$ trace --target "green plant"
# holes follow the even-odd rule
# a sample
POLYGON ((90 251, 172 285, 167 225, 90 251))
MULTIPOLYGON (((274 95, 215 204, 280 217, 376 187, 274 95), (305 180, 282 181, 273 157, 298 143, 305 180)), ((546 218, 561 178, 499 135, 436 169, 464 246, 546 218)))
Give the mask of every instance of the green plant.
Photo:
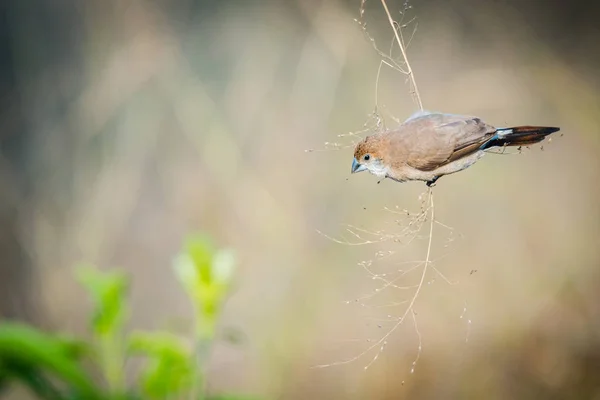
POLYGON ((217 338, 217 323, 221 314, 222 306, 230 290, 235 268, 235 256, 231 250, 216 248, 207 236, 193 235, 186 240, 183 249, 174 261, 174 271, 192 303, 194 311, 194 337, 183 337, 164 331, 126 333, 125 326, 130 315, 127 299, 129 281, 126 275, 120 271, 103 272, 88 266, 78 269, 78 278, 93 300, 94 308, 90 321, 91 338, 87 341, 76 340, 56 334, 43 332, 30 326, 14 323, 0 323, 0 391, 17 382, 26 386, 40 399, 64 400, 71 399, 156 399, 179 398, 210 400, 250 399, 248 397, 227 395, 209 396, 206 392, 206 367, 211 346, 217 338), (141 357, 142 366, 133 377, 127 377, 123 368, 130 357, 141 357), (96 371, 102 379, 92 379, 96 371))

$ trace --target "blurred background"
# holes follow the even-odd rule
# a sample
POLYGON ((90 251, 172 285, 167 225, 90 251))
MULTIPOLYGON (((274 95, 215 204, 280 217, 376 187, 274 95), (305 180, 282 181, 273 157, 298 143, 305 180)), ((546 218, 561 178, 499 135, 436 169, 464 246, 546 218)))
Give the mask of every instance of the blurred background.
MULTIPOLYGON (((240 262, 234 290, 226 306, 221 329, 235 329, 243 337, 238 345, 222 341, 214 350, 209 368, 210 390, 241 391, 270 399, 523 398, 600 398, 600 194, 597 183, 600 178, 600 29, 597 22, 599 3, 538 0, 524 1, 412 0, 409 12, 419 25, 408 51, 426 109, 479 116, 497 127, 526 124, 562 127, 552 140, 517 155, 488 155, 468 171, 441 179, 435 190, 435 218, 451 228, 434 226, 433 264, 453 285, 432 269, 405 323, 392 332, 383 351, 376 348, 351 363, 325 368, 310 367, 355 358, 392 328, 414 292, 422 268, 411 272, 383 290, 359 263, 367 260, 377 273, 395 273, 403 263, 425 259, 427 223, 413 242, 389 240, 363 246, 342 245, 323 236, 360 242, 345 229, 347 224, 378 233, 373 240, 398 231, 407 218, 384 209, 419 211, 424 184, 381 182, 369 174, 349 175, 353 148, 325 146, 324 142, 351 144, 345 134, 371 127, 380 58, 358 23, 360 0, 235 1, 41 0, 4 2, 0 7, 0 312, 3 318, 24 320, 50 330, 83 333, 89 307, 72 271, 81 261, 105 268, 122 267, 132 275, 133 328, 165 328, 187 318, 191 309, 172 272, 171 263, 186 233, 208 231, 220 245, 235 247, 240 262)), ((379 79, 377 104, 387 127, 392 127, 415 111, 404 76, 384 66, 379 79)), ((393 36, 379 0, 365 2, 367 30, 386 53, 393 36)), ((391 13, 398 19, 405 2, 387 0, 391 13)), ((14 392, 8 398, 26 398, 26 393, 14 392)))

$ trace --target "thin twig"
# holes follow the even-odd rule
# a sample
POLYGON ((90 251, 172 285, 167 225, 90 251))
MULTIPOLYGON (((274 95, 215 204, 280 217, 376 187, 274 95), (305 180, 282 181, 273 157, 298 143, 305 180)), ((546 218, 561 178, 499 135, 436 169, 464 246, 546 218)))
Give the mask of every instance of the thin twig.
POLYGON ((422 349, 422 337, 420 332, 418 326, 416 318, 416 314, 414 310, 412 310, 412 314, 415 331, 416 331, 418 339, 419 342, 417 355, 412 364, 411 371, 410 370, 411 374, 415 372, 416 365, 420 357, 422 349))
POLYGON ((423 110, 423 106, 417 84, 404 47, 403 42, 400 37, 394 23, 394 21, 390 13, 385 0, 380 0, 385 10, 388 17, 389 22, 394 32, 397 41, 404 59, 406 66, 407 73, 412 83, 416 100, 421 111, 423 110))
POLYGON ((430 213, 430 227, 429 238, 426 257, 420 279, 415 291, 409 303, 402 316, 394 321, 395 323, 388 332, 359 354, 351 358, 344 360, 327 364, 316 365, 312 368, 322 368, 346 364, 353 362, 364 356, 367 353, 377 347, 380 347, 372 360, 363 368, 367 369, 377 360, 387 344, 387 340, 402 324, 410 312, 413 312, 413 308, 416 301, 424 284, 428 269, 428 266, 431 262, 431 253, 433 238, 433 230, 435 222, 433 191, 432 188, 429 188, 429 201, 430 205, 428 209, 430 213))

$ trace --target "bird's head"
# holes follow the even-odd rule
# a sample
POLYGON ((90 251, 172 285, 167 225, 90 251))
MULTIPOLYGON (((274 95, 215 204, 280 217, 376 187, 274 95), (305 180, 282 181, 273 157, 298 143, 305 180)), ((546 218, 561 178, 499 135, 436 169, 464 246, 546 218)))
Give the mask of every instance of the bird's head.
POLYGON ((352 165, 351 173, 356 173, 367 170, 371 173, 379 177, 385 177, 387 173, 387 168, 383 162, 382 141, 379 135, 373 135, 365 138, 356 145, 352 165))

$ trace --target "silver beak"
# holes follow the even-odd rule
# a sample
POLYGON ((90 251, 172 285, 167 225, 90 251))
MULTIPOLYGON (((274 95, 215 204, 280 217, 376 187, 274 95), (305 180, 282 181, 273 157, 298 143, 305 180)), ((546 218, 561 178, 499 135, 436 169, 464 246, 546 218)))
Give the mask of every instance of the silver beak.
POLYGON ((351 172, 352 174, 360 172, 366 170, 367 168, 363 165, 357 162, 358 161, 354 158, 352 163, 352 167, 351 172))

